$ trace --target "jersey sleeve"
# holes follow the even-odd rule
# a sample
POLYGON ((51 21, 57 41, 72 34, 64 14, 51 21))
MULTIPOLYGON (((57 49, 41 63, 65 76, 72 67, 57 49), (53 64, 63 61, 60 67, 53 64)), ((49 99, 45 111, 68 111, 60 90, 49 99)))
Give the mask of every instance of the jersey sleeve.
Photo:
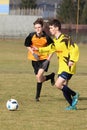
POLYGON ((49 45, 48 46, 39 48, 39 52, 42 53, 50 53, 48 54, 55 52, 55 45, 53 43, 49 45))
POLYGON ((32 37, 34 33, 30 33, 26 38, 24 44, 27 48, 28 47, 32 45, 32 40, 31 42, 32 38, 32 37))
POLYGON ((53 43, 54 43, 54 42, 50 36, 46 35, 47 41, 48 46, 49 45, 53 43))
POLYGON ((70 60, 76 62, 79 60, 79 49, 76 43, 73 45, 75 46, 71 45, 70 50, 70 60))

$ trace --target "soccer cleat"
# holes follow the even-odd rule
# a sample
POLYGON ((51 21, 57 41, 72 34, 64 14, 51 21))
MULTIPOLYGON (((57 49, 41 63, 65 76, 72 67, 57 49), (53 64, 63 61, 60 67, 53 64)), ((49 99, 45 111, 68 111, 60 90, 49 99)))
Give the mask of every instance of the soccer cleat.
POLYGON ((52 73, 51 83, 52 87, 55 83, 55 78, 54 80, 55 74, 56 73, 52 73))
POLYGON ((64 109, 66 110, 77 110, 77 107, 75 106, 69 106, 64 109))
POLYGON ((75 96, 73 96, 72 101, 72 106, 73 106, 77 105, 79 96, 79 92, 78 94, 77 92, 75 96))
POLYGON ((39 102, 40 101, 39 98, 36 98, 36 102, 39 102))

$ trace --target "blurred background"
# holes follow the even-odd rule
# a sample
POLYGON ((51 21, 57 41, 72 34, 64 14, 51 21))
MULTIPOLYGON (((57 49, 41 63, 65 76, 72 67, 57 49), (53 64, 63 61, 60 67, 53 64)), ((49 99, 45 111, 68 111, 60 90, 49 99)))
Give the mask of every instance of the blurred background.
POLYGON ((45 26, 44 28, 48 33, 47 21, 52 18, 56 18, 60 20, 62 24, 62 31, 72 36, 76 41, 84 43, 84 44, 87 43, 87 37, 86 39, 87 29, 87 0, 48 0, 4 0, 0 0, 0 38, 23 38, 30 33, 33 29, 33 23, 38 17, 42 17, 43 18, 45 22, 45 26))

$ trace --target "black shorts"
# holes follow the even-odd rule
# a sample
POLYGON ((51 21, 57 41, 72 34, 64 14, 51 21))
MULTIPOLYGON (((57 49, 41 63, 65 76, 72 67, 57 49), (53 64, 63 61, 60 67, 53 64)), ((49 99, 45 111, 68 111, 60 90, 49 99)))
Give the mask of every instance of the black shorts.
MULTIPOLYGON (((43 64, 46 60, 46 59, 44 60, 36 61, 32 61, 32 65, 34 70, 34 73, 37 74, 39 69, 45 69, 43 68, 43 64)), ((49 66, 49 64, 48 64, 44 71, 46 71, 47 73, 49 66)))
POLYGON ((72 76, 73 75, 68 73, 64 71, 62 73, 58 75, 59 78, 59 76, 65 79, 66 80, 70 80, 72 76))

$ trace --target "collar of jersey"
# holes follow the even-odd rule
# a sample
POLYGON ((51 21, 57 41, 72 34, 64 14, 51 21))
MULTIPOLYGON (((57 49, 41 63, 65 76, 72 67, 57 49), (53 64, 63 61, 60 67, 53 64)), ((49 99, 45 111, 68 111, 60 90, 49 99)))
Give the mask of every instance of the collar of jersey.
POLYGON ((44 30, 40 36, 37 35, 37 33, 35 33, 36 37, 40 38, 45 36, 45 33, 44 30))

